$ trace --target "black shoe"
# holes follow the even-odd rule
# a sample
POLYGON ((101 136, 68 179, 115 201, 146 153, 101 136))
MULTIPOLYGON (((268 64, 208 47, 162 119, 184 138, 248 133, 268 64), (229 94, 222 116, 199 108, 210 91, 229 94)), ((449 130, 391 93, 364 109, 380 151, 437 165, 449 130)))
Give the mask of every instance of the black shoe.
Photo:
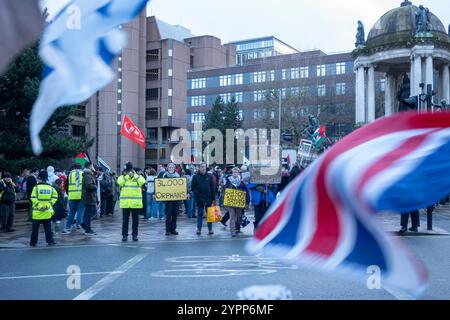
POLYGON ((401 234, 407 233, 407 228, 401 228, 399 232, 401 234))
POLYGON ((49 243, 48 242, 48 246, 56 245, 56 243, 57 242, 53 241, 49 243))
POLYGON ((136 237, 133 237, 133 241, 136 242, 140 240, 136 237))
POLYGON ((122 242, 126 242, 127 241, 127 237, 125 235, 124 237, 123 235, 122 242))
POLYGON ((211 229, 208 233, 208 235, 213 235, 214 233, 211 229))
POLYGON ((86 227, 84 223, 80 224, 80 225, 82 229, 86 229, 86 227))
POLYGON ((31 244, 30 242, 30 247, 36 247, 36 244, 31 244))
POLYGON ((174 235, 178 235, 179 233, 175 230, 170 232, 172 233, 170 234, 174 235))
POLYGON ((97 234, 92 230, 87 230, 89 231, 85 231, 85 235, 92 236, 93 236, 97 234))
POLYGON ((409 230, 409 231, 414 232, 418 232, 418 228, 416 227, 411 227, 409 230))
POLYGON ((168 231, 166 231, 165 235, 168 236, 172 234, 168 231))
POLYGON ((221 221, 221 224, 225 227, 227 227, 227 224, 226 223, 221 221))
POLYGON ((11 233, 9 232, 14 232, 15 230, 16 229, 8 228, 4 230, 6 231, 4 232, 11 233))

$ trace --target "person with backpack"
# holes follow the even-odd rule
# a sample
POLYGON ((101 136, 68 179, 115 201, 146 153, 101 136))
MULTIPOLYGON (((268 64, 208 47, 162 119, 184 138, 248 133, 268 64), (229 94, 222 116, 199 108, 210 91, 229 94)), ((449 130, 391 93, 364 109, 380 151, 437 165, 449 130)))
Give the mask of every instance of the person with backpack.
POLYGON ((13 226, 15 209, 16 195, 18 191, 18 187, 13 183, 11 173, 7 172, 3 175, 3 179, 0 182, 0 208, 1 232, 14 232, 13 226))

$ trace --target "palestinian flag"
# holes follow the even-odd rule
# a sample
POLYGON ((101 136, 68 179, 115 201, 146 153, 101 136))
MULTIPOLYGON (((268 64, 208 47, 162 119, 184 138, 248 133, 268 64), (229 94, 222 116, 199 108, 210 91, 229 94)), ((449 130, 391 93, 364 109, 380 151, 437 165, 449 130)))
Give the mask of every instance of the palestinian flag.
POLYGON ((315 131, 313 135, 313 142, 315 146, 316 149, 319 149, 325 140, 326 136, 325 133, 325 129, 326 131, 325 125, 323 125, 315 131))
POLYGON ((82 169, 87 162, 91 162, 88 154, 82 152, 75 156, 75 162, 80 164, 82 167, 82 169))

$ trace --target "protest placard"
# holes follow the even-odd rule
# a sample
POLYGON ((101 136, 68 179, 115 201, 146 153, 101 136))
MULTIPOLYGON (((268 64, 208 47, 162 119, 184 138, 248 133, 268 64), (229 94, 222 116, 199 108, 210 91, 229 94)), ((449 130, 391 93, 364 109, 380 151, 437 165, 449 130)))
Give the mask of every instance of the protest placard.
POLYGON ((235 189, 227 188, 226 190, 225 188, 224 199, 224 206, 240 208, 245 208, 246 204, 246 192, 244 191, 235 189))
POLYGON ((156 201, 178 201, 187 199, 187 180, 184 176, 184 178, 167 178, 155 179, 155 195, 156 201))

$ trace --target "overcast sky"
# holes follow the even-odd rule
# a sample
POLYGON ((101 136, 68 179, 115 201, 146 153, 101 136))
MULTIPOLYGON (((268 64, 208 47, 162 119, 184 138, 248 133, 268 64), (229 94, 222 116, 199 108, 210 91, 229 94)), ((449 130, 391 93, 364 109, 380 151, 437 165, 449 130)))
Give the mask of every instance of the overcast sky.
MULTIPOLYGON (((148 15, 152 15, 171 24, 178 24, 190 29, 192 33, 198 36, 203 35, 213 35, 219 37, 224 43, 251 38, 273 35, 300 50, 320 49, 328 53, 345 51, 354 49, 357 21, 361 20, 364 24, 367 37, 371 28, 382 15, 389 10, 399 6, 402 0, 235 0, 152 0, 148 7, 148 15)), ((422 0, 412 2, 416 5, 423 5, 428 8, 441 19, 447 29, 450 22, 449 0, 422 0)), ((68 0, 43 0, 48 4, 51 14, 65 4, 68 0)))

